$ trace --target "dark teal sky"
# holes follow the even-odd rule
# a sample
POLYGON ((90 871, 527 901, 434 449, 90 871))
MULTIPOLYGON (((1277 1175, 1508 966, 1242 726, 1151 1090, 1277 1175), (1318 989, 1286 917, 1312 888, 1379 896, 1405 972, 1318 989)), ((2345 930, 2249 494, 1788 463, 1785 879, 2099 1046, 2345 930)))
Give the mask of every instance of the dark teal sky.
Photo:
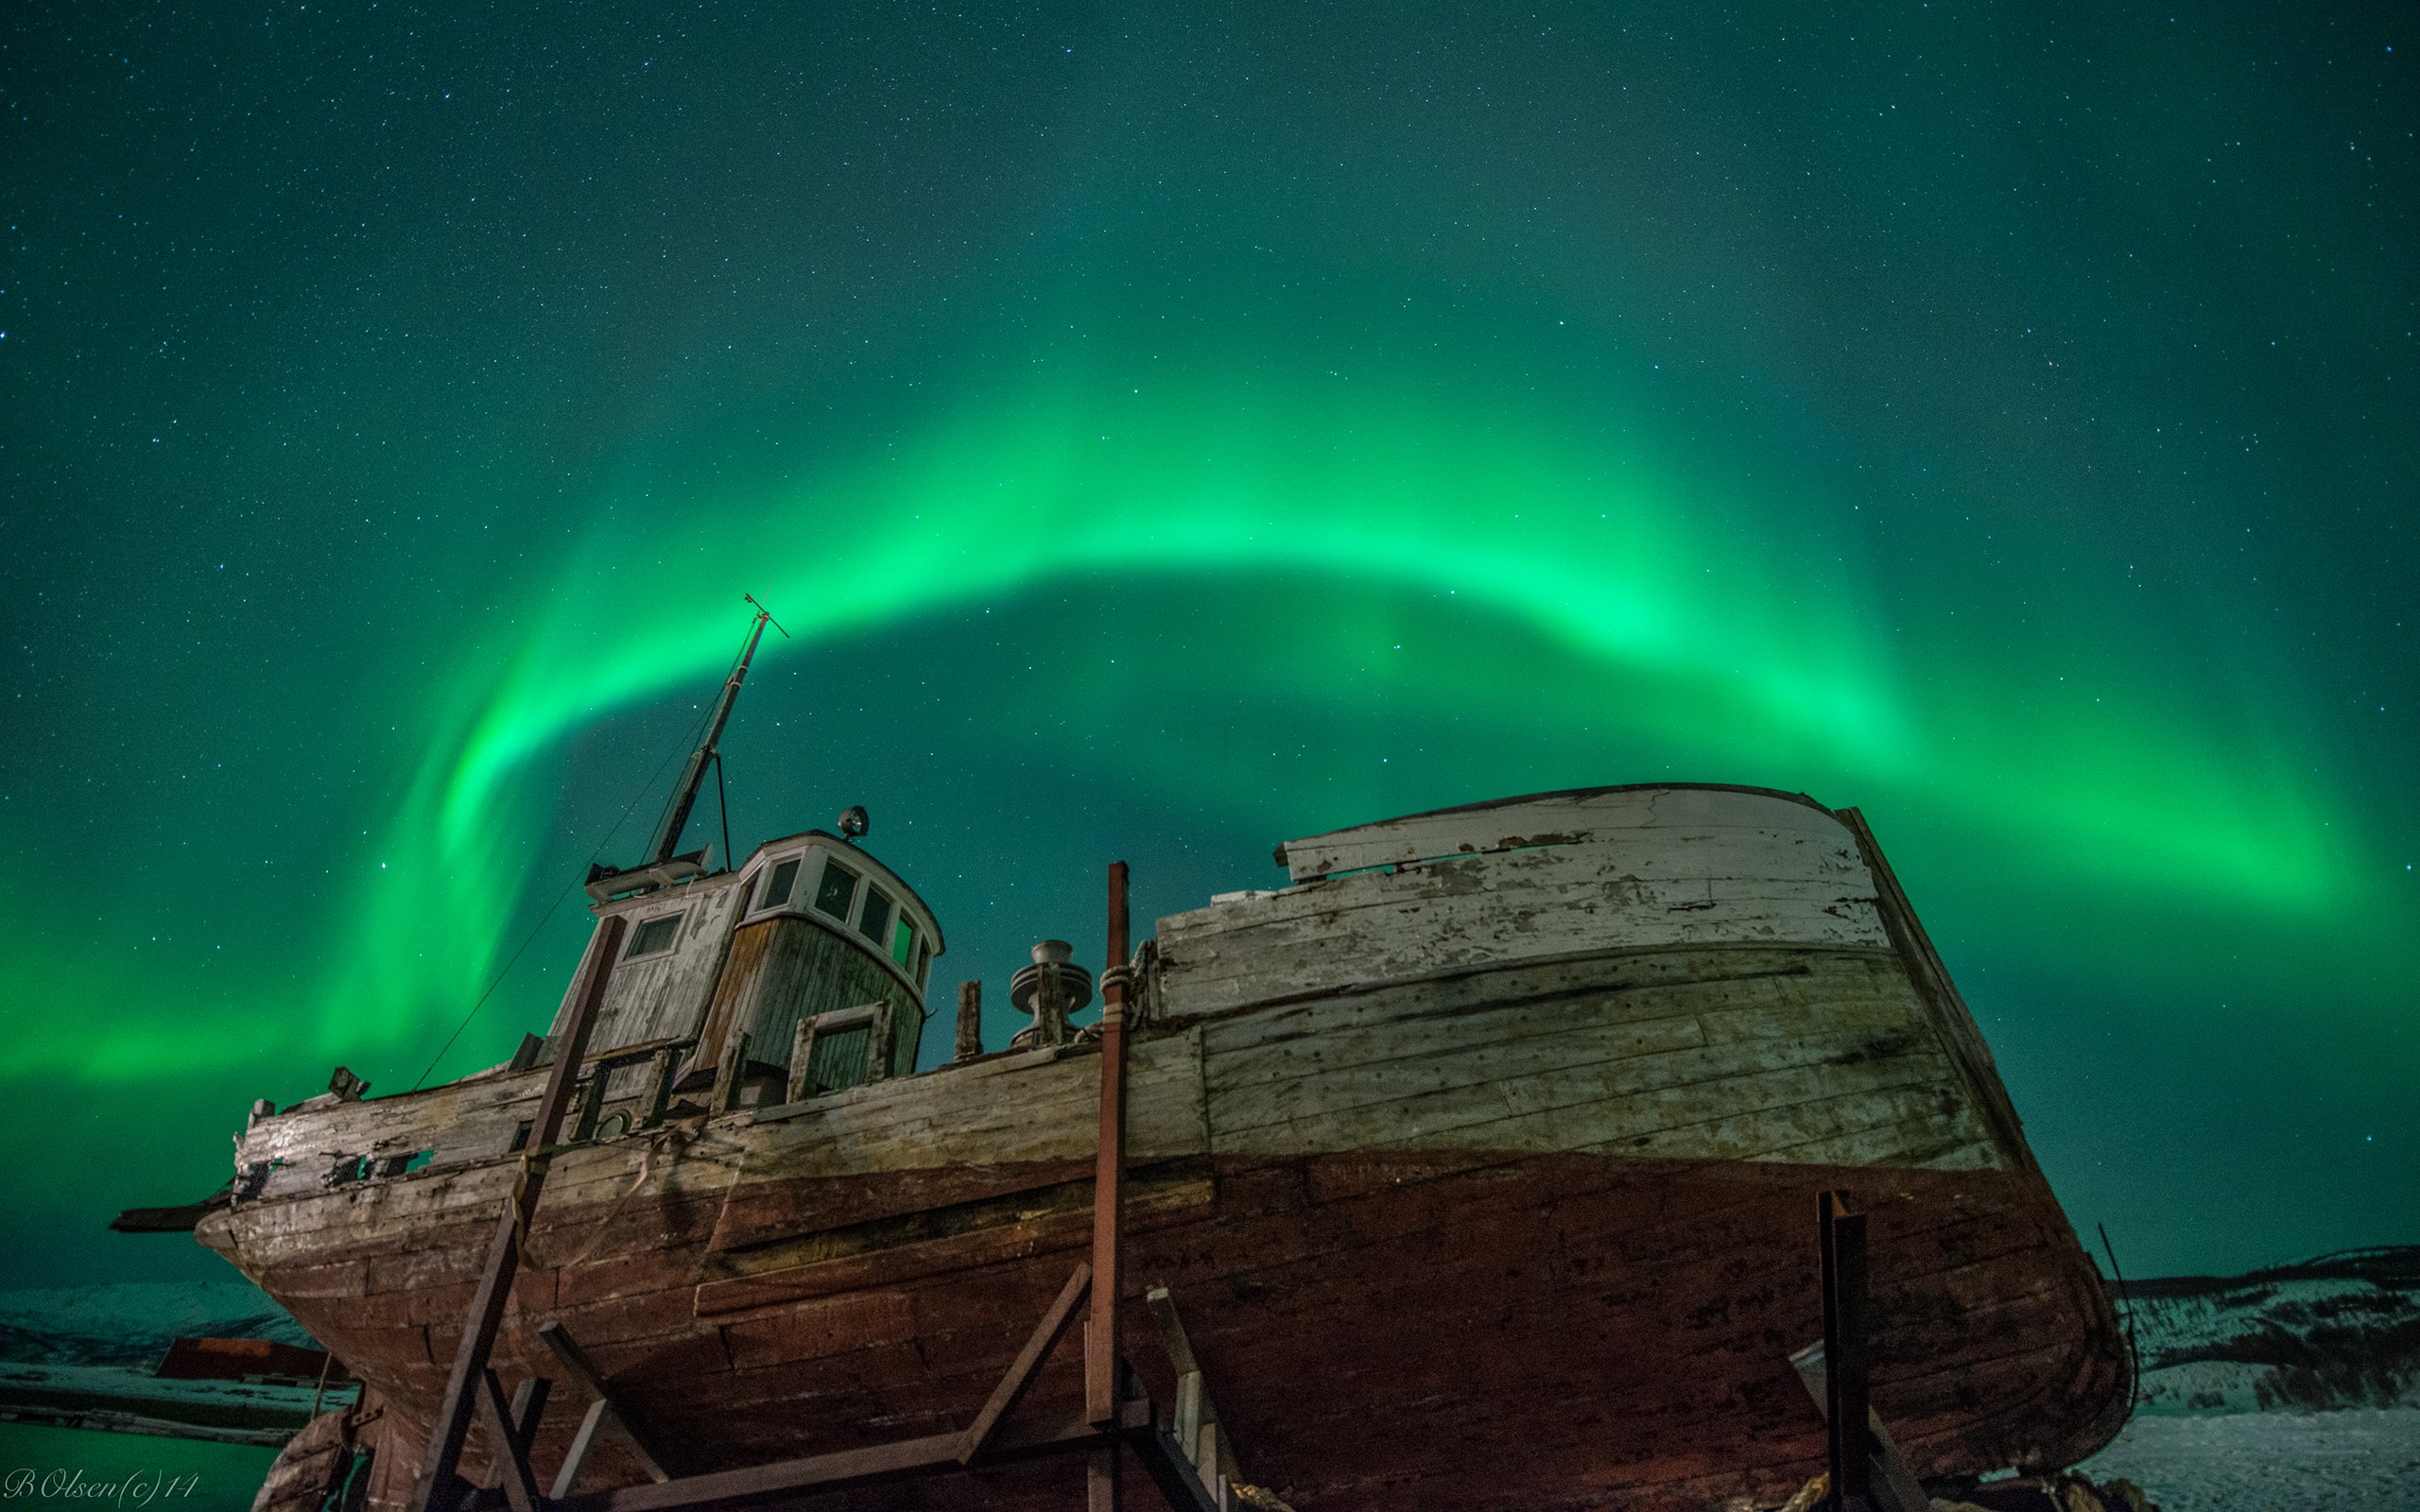
MULTIPOLYGON (((409 1084, 533 927, 537 938, 438 1069, 453 1076, 497 1059, 551 1008, 582 937, 576 905, 546 912, 696 717, 761 593, 799 636, 769 646, 727 746, 739 845, 872 807, 874 849, 922 887, 950 934, 937 980, 1004 980, 1036 936, 1097 941, 1100 865, 1125 855, 1154 914, 1270 880, 1270 842, 1406 811, 1557 787, 1667 779, 1761 783, 1866 810, 1988 1033, 2036 1148, 2082 1229, 2105 1222, 2131 1270, 2218 1269, 2420 1234, 2414 768, 2415 97, 2406 21, 2113 8, 1402 8, 432 7, 368 5, 17 9, 0 26, 0 474, 8 675, 0 840, 13 946, 0 971, 12 1229, 6 1282, 209 1272, 200 1252, 99 1231, 115 1208, 208 1191, 251 1098, 315 1092, 340 1059, 389 1091, 409 1084)), ((630 860, 660 791, 606 848, 630 860)))

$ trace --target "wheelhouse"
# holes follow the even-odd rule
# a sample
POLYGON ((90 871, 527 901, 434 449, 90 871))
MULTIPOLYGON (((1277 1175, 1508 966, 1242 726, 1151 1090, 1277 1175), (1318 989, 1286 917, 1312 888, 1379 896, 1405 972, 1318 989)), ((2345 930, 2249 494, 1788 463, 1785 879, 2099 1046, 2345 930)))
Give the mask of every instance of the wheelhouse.
MULTIPOLYGON (((596 1101, 719 1087, 734 1106, 796 1100, 913 1072, 921 1043, 932 962, 944 949, 941 927, 925 902, 899 875, 858 845, 820 829, 764 843, 735 868, 699 875, 594 905, 600 932, 615 918, 625 926, 587 1051, 612 1076, 596 1101)), ((576 979, 567 988, 545 1046, 562 1033, 581 986, 576 979)))

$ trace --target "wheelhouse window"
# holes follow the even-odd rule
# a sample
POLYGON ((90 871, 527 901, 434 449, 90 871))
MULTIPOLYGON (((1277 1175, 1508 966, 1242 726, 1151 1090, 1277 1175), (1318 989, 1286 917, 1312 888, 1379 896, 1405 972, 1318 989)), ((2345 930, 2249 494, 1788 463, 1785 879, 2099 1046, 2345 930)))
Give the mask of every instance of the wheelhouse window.
POLYGON ((814 1037, 809 1049, 809 1063, 803 1091, 809 1097, 866 1084, 869 1079, 869 1056, 873 1034, 871 1022, 861 1022, 850 1027, 821 1032, 814 1037))
POLYGON ((752 906, 756 909, 778 907, 789 902, 803 858, 793 857, 778 863, 769 873, 763 894, 752 906))
POLYGON ((678 931, 682 916, 675 914, 649 919, 643 923, 632 933, 630 944, 625 954, 625 960, 661 953, 671 948, 678 931))
POLYGON ((914 958, 917 933, 911 920, 903 916, 897 920, 890 946, 890 957, 904 971, 909 968, 914 958))
POLYGON ((893 1018, 890 1005, 878 1003, 822 1013, 802 1022, 796 1031, 787 1093, 793 1102, 878 1081, 889 1074, 893 1018))
POLYGON ((869 886, 862 915, 857 925, 860 934, 880 947, 890 929, 894 903, 879 888, 869 886))
POLYGON ((844 923, 849 917, 859 880, 856 874, 836 861, 826 859, 815 901, 816 909, 844 923))
POLYGON ((914 973, 914 980, 919 992, 926 988, 932 954, 929 940, 920 943, 914 973))

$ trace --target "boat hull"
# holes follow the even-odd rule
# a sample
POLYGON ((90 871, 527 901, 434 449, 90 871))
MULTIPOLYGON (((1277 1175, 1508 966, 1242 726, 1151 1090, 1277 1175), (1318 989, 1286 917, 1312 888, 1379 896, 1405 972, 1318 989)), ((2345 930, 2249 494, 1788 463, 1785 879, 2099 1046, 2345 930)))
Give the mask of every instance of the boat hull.
MULTIPOLYGON (((1870 1220, 1876 1404, 1919 1475, 2070 1465, 2112 1437, 2129 1407, 2129 1367, 2109 1300, 2029 1152, 1980 1039, 1860 821, 1786 796, 1729 790, 1613 789, 1403 821, 1290 847, 1298 885, 1161 921, 1130 1062, 1127 1235, 1129 1354, 1163 1402, 1173 1385, 1140 1294, 1164 1283, 1175 1298, 1246 1476, 1303 1506, 1523 1511, 1775 1505, 1821 1467, 1824 1427, 1788 1356, 1822 1335, 1814 1227, 1819 1194, 1843 1188, 1870 1220)), ((681 1470, 721 1469, 957 1430, 970 1420, 1088 1246, 1098 1054, 1080 1044, 1005 1054, 796 1103, 678 1120, 556 1152, 493 1360, 505 1380, 558 1373, 535 1329, 560 1322, 681 1470)), ((522 1169, 507 1143, 539 1090, 533 1071, 261 1121, 244 1139, 240 1197, 199 1230, 345 1359, 385 1402, 375 1503, 404 1503, 499 1210, 522 1169), (357 1181, 351 1151, 434 1150, 428 1169, 357 1181)), ((1039 1465, 939 1486, 850 1494, 865 1505, 1065 1505, 1071 1467, 1039 1465)), ((564 1392, 549 1404, 533 1455, 550 1476, 586 1403, 564 1392)), ((1046 1370, 1028 1411, 1045 1416, 1078 1400, 1073 1359, 1046 1370)), ((609 1443, 580 1486, 633 1483, 641 1467, 609 1443)))
MULTIPOLYGON (((1307 1506, 1687 1507, 1779 1502, 1820 1464, 1822 1425, 1786 1357, 1822 1333, 1813 1232, 1818 1193, 1843 1187, 1872 1220, 1876 1401, 1921 1474, 2065 1463, 2090 1452, 2123 1415, 2126 1370, 2097 1284, 2036 1175, 1998 1160, 1945 1068, 1891 1015, 1890 963, 1847 952, 1661 953, 1469 974, 1455 992, 1431 983, 1425 1017, 1327 1002, 1388 1026, 1403 1053, 1347 1067, 1293 1055, 1294 1073, 1253 1081, 1275 1022, 1239 1014, 1136 1046, 1128 1275, 1172 1289, 1249 1475, 1307 1506), (1395 1127, 1392 1150, 1266 1147, 1322 1134, 1287 1110, 1340 1116, 1339 1079, 1395 1097, 1354 1107, 1395 1127), (1500 1051, 1479 1063, 1437 1054, 1440 1032, 1529 1045, 1534 1069, 1507 1093, 1500 1051), (1772 1033, 1813 989, 1841 1028, 1822 1040, 1772 1033), (1478 1089, 1535 1106, 1525 1115, 1457 1123, 1478 1089), (1564 1027, 1512 1039, 1524 1015, 1564 1027)), ((534 1326, 561 1321, 656 1434, 701 1469, 947 1431, 969 1420, 1089 1242, 1088 1108, 1098 1058, 1081 1050, 1028 1054, 789 1108, 735 1113, 576 1149, 557 1159, 495 1357, 504 1377, 555 1373, 534 1326)), ((204 1231, 378 1390, 391 1464, 406 1465, 435 1404, 512 1161, 238 1206, 204 1231)), ((566 1397, 550 1407, 535 1457, 549 1474, 584 1404, 566 1397)), ((1164 1401, 1171 1383, 1132 1297, 1132 1355, 1164 1401)), ((585 1486, 634 1479, 636 1466, 605 1454, 585 1486)), ((994 1479, 1000 1505, 1017 1504, 1039 1470, 994 1479)), ((1036 1410, 1077 1389, 1066 1366, 1044 1381, 1036 1410)), ((1347 1032, 1334 1022, 1312 1040, 1333 1057, 1347 1032)))

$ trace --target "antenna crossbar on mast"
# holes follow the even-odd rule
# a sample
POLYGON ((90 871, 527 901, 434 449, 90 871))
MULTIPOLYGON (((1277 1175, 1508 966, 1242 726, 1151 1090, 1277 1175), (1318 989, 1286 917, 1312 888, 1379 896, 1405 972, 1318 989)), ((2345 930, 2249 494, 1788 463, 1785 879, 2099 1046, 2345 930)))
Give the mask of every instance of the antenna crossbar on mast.
POLYGON ((755 611, 742 652, 724 683, 699 743, 687 760, 643 862, 624 870, 593 866, 585 888, 599 902, 614 895, 703 872, 705 851, 676 854, 710 765, 719 773, 718 743, 768 624, 788 638, 789 634, 752 593, 743 595, 755 611))

